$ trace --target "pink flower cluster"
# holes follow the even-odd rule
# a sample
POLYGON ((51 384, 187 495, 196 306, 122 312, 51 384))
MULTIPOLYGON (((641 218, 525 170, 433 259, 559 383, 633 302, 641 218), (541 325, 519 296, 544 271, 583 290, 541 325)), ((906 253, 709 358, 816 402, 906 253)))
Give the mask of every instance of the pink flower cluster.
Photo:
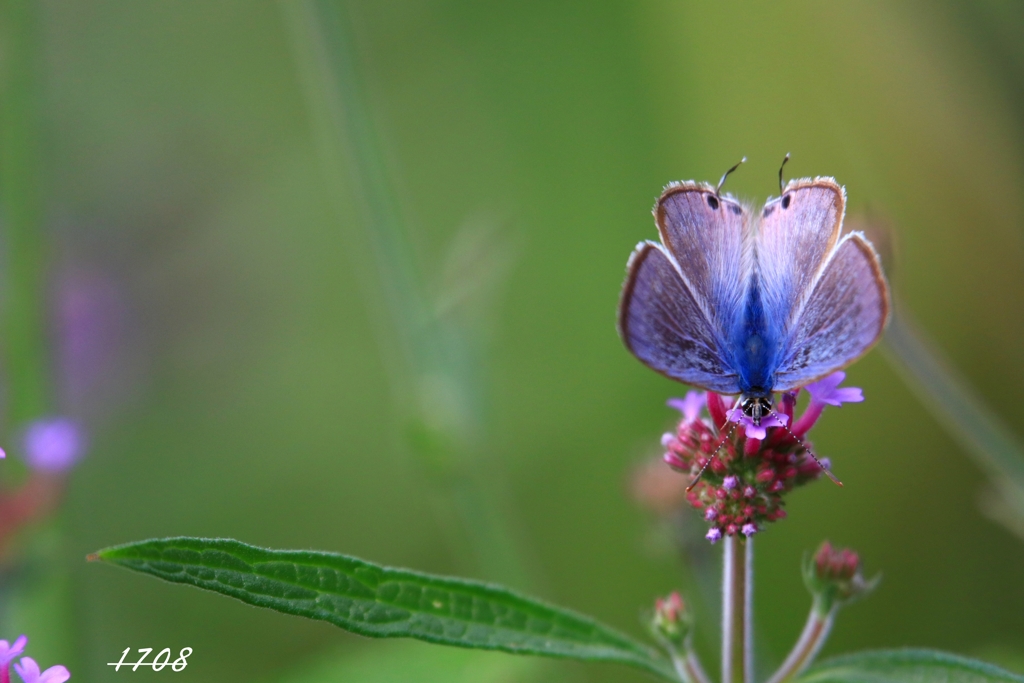
MULTIPOLYGON (((15 670, 24 683, 63 683, 71 678, 66 666, 58 665, 50 667, 42 672, 35 660, 30 657, 23 657, 13 665, 15 670)), ((0 640, 0 683, 9 683, 10 679, 9 667, 12 662, 24 652, 28 640, 26 635, 22 635, 11 644, 6 640, 0 640)))
MULTIPOLYGON (((839 387, 846 373, 836 372, 820 381, 806 386, 811 400, 801 416, 793 421, 798 391, 783 393, 776 410, 756 425, 738 409, 730 410, 722 396, 709 392, 689 392, 685 399, 672 399, 668 403, 684 415, 675 431, 663 436, 664 462, 693 478, 707 465, 699 482, 687 494, 687 499, 694 507, 702 510, 704 518, 711 526, 705 538, 713 543, 728 535, 742 534, 748 537, 762 529, 765 524, 785 517, 784 495, 795 487, 817 480, 823 472, 808 450, 810 445, 804 437, 820 416, 825 405, 837 406, 844 402, 858 402, 864 400, 860 389, 839 387)), ((822 459, 822 465, 829 467, 828 459, 822 459)))

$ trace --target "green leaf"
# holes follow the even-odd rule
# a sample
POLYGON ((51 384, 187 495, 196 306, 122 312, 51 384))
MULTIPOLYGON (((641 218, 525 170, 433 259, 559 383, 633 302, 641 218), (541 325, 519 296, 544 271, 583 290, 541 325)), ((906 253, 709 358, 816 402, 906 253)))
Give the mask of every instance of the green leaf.
POLYGON ((147 540, 102 550, 90 557, 170 581, 205 588, 255 605, 294 615, 327 621, 354 633, 371 637, 410 637, 436 644, 593 661, 615 662, 638 667, 669 680, 678 681, 670 664, 651 648, 583 615, 520 595, 501 586, 380 566, 345 555, 311 551, 277 551, 250 546, 231 539, 176 538, 147 540))
POLYGON ((980 661, 938 651, 914 649, 870 651, 831 659, 816 665, 798 678, 799 683, 931 683, 1024 683, 1024 677, 1011 673, 1000 668, 980 661))

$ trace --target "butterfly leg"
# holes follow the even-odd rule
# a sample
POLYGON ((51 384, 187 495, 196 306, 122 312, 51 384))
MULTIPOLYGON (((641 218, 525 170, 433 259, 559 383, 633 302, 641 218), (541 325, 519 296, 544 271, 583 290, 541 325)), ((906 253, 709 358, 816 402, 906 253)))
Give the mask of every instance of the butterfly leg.
POLYGON ((783 421, 779 415, 773 411, 769 411, 769 414, 774 416, 786 431, 796 440, 803 445, 807 452, 814 460, 822 471, 829 477, 832 482, 843 488, 842 482, 824 465, 808 446, 806 442, 800 437, 796 436, 789 428, 785 421, 783 421))
MULTIPOLYGON (((692 482, 687 486, 686 491, 688 494, 700 481, 703 474, 725 444, 728 439, 736 429, 737 423, 734 422, 732 426, 720 440, 715 450, 702 467, 692 482)), ((732 408, 725 415, 731 414, 740 403, 742 397, 738 397, 732 408)))

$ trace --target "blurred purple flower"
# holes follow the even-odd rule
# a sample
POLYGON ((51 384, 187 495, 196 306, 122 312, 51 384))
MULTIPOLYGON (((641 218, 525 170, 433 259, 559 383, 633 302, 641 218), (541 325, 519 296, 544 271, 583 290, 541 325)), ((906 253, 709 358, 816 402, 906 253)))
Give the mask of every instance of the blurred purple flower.
POLYGON ((27 636, 21 635, 11 644, 6 640, 0 640, 0 668, 6 669, 10 663, 12 661, 23 653, 27 643, 27 636))
POLYGON ((71 419, 58 417, 37 420, 30 424, 24 435, 24 447, 26 463, 34 470, 55 473, 68 471, 81 458, 85 449, 85 436, 79 424, 71 419))
POLYGON ((35 660, 29 657, 24 657, 19 662, 14 665, 15 670, 25 683, 63 683, 70 679, 70 674, 66 667, 59 665, 52 666, 41 673, 38 665, 35 660))
POLYGON ((111 382, 123 377, 127 311, 120 287, 104 273, 78 268, 71 268, 60 275, 55 288, 54 324, 58 387, 62 400, 68 405, 80 408, 94 407, 97 402, 97 394, 108 393, 112 386, 111 382))
POLYGON ((701 411, 706 405, 706 392, 689 391, 684 399, 672 398, 667 401, 668 406, 678 410, 683 414, 684 421, 688 423, 698 419, 701 411))

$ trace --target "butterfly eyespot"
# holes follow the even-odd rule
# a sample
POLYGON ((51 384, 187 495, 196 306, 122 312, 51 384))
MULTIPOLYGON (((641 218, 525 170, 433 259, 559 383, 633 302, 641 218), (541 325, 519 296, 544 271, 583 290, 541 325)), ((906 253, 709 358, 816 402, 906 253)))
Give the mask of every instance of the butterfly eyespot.
POLYGON ((791 196, 787 194, 782 197, 781 205, 783 209, 788 209, 790 205, 791 201, 791 196))
POLYGON ((709 206, 712 210, 717 210, 719 207, 719 201, 714 195, 708 194, 706 198, 709 206))
POLYGON ((741 206, 737 205, 734 204, 729 206, 732 212, 736 215, 740 215, 742 212, 741 206))

